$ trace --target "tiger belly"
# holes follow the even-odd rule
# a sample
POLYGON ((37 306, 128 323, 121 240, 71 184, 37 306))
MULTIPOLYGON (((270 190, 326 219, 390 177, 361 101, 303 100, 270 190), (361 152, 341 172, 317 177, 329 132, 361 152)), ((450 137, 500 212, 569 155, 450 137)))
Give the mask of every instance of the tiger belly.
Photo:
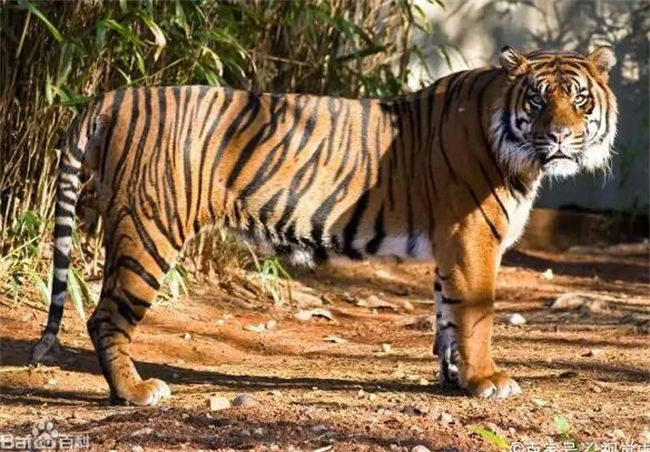
POLYGON ((252 234, 240 231, 235 231, 238 238, 254 245, 264 254, 274 254, 288 258, 293 265, 313 267, 326 261, 366 260, 374 258, 396 258, 401 260, 428 261, 433 259, 432 247, 429 238, 424 234, 401 234, 383 237, 374 248, 367 245, 378 239, 372 235, 362 235, 354 239, 351 249, 337 246, 340 242, 335 234, 329 235, 331 246, 325 247, 314 245, 308 236, 301 240, 294 238, 289 239, 285 237, 270 239, 263 234, 252 234))

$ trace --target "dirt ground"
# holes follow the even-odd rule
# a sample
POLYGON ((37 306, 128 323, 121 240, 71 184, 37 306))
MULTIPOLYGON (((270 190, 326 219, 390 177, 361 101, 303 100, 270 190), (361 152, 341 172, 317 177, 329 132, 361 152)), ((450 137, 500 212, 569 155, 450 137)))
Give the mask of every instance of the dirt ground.
POLYGON ((432 265, 424 264, 361 263, 294 273, 294 303, 276 307, 270 302, 246 304, 217 284, 196 287, 194 295, 173 303, 157 303, 148 314, 131 349, 142 376, 162 378, 169 383, 174 395, 155 408, 117 407, 107 405, 107 385, 101 375, 82 321, 68 308, 61 338, 63 347, 38 369, 28 365, 28 355, 47 316, 42 310, 0 302, 0 434, 28 435, 37 420, 48 419, 60 435, 86 435, 92 450, 252 449, 257 450, 410 450, 419 444, 433 450, 496 450, 496 446, 470 431, 472 425, 490 429, 509 441, 524 443, 532 452, 548 442, 563 443, 553 416, 562 413, 570 423, 570 434, 584 445, 594 442, 598 450, 611 443, 636 444, 635 452, 650 441, 650 294, 648 253, 615 255, 518 251, 508 254, 499 277, 493 345, 496 361, 518 380, 524 394, 508 400, 479 400, 438 388, 436 363, 432 356, 432 265), (242 392, 258 399, 259 405, 211 411, 207 400, 216 395, 231 399, 242 392), (297 304, 320 303, 334 320, 318 317, 304 321, 296 319, 297 304), (559 296, 576 291, 588 297, 572 309, 554 310, 548 305, 559 296), (510 325, 509 316, 519 312, 526 320, 525 325, 510 325), (272 318, 278 322, 273 331, 256 329, 272 318), (360 307, 380 301, 394 306, 360 307))

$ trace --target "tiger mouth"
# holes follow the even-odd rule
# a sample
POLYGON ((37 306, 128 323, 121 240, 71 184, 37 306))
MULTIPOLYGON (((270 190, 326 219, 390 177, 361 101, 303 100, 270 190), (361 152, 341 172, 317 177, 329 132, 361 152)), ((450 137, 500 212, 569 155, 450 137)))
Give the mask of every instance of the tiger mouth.
POLYGON ((576 160, 572 157, 562 152, 557 152, 549 156, 542 156, 541 158, 541 162, 543 166, 545 166, 550 163, 557 160, 565 160, 574 161, 576 160))

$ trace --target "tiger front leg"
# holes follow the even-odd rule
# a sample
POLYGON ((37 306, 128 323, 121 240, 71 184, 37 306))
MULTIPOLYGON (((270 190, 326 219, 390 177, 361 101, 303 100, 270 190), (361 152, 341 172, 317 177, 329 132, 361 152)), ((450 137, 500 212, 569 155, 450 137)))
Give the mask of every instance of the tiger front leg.
POLYGON ((435 290, 436 312, 436 334, 434 348, 434 354, 438 356, 440 367, 440 381, 443 386, 457 386, 476 396, 501 398, 519 394, 521 390, 519 386, 507 373, 497 370, 491 355, 491 340, 493 323, 494 286, 497 257, 460 259, 458 263, 442 265, 436 270, 435 290))

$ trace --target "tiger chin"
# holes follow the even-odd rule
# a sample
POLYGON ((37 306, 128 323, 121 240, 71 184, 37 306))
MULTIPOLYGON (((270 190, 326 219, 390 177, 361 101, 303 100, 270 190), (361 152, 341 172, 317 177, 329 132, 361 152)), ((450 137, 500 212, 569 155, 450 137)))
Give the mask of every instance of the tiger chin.
POLYGON ((607 168, 616 128, 617 102, 608 85, 608 74, 616 60, 610 48, 600 48, 587 55, 558 51, 539 51, 523 54, 507 47, 501 51, 499 66, 452 73, 419 92, 388 99, 351 99, 293 94, 257 94, 225 88, 187 86, 126 89, 100 95, 71 125, 60 165, 55 211, 53 286, 47 326, 33 352, 34 361, 40 360, 55 343, 65 303, 72 232, 82 167, 92 174, 99 209, 104 221, 106 258, 101 298, 87 325, 113 402, 152 406, 171 394, 168 386, 159 379, 142 380, 127 350, 136 329, 154 300, 163 279, 186 241, 205 226, 223 227, 302 261, 319 262, 338 255, 360 260, 380 255, 416 259, 435 259, 436 340, 433 348, 440 362, 440 381, 480 397, 507 397, 520 393, 520 386, 494 363, 491 352, 495 282, 503 253, 522 233, 541 179, 607 168))

